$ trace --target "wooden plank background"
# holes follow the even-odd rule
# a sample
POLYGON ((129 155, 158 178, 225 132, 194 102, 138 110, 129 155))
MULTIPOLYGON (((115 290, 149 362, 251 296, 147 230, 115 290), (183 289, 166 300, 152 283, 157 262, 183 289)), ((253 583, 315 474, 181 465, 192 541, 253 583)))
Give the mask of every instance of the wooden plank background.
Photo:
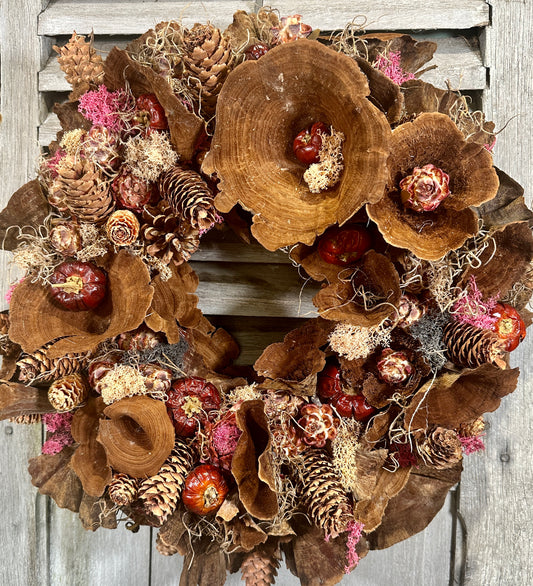
MULTIPOLYGON (((519 387, 491 417, 486 454, 467 457, 461 486, 450 494, 444 507, 426 531, 386 551, 372 552, 342 584, 370 586, 419 584, 433 586, 451 584, 525 586, 533 583, 533 552, 529 535, 532 519, 533 480, 531 475, 532 409, 529 396, 533 389, 530 359, 532 334, 512 357, 522 371, 519 387)), ((415 30, 420 38, 438 38, 437 71, 428 73, 426 79, 442 87, 449 78, 452 87, 474 91, 474 97, 482 97, 485 113, 500 128, 495 157, 496 164, 527 187, 526 192, 530 206, 533 180, 531 135, 533 60, 531 55, 533 19, 532 3, 519 0, 396 0, 362 0, 355 5, 347 0, 322 1, 286 1, 273 2, 282 15, 301 13, 305 21, 324 30, 339 28, 354 18, 371 30, 415 30)), ((48 113, 49 102, 67 89, 49 49, 55 41, 63 42, 74 28, 79 34, 94 31, 103 51, 119 39, 97 35, 138 35, 160 20, 183 17, 184 24, 208 20, 225 27, 236 9, 252 10, 261 2, 228 0, 162 2, 37 0, 2 0, 0 6, 1 120, 0 127, 0 195, 2 207, 16 188, 34 176, 39 144, 47 144, 54 136, 58 123, 48 113)), ((38 454, 42 438, 40 426, 29 428, 0 423, 0 500, 4 507, 4 521, 0 526, 0 585, 177 585, 182 561, 176 556, 167 559, 155 552, 155 533, 146 527, 134 535, 123 528, 86 533, 74 514, 57 508, 32 487, 25 467, 28 458, 38 454)), ((193 260, 201 279, 201 307, 221 325, 236 330, 244 351, 241 360, 249 363, 259 348, 279 338, 281 328, 292 329, 299 317, 312 313, 312 286, 304 286, 282 253, 267 254, 259 247, 237 250, 234 242, 205 244, 193 260)), ((10 270, 5 253, 0 258, 3 292, 16 275, 10 270)), ((277 582, 282 585, 298 584, 298 580, 282 569, 277 582)), ((239 575, 228 577, 228 584, 239 584, 239 575)))

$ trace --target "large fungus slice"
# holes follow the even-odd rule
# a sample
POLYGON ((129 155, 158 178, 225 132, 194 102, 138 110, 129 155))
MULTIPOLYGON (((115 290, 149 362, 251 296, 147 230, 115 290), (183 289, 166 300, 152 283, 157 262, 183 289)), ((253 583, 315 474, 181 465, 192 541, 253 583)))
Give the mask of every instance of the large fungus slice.
POLYGON ((102 445, 97 441, 97 437, 100 420, 103 416, 105 405, 101 397, 91 397, 84 406, 76 411, 72 420, 71 433, 75 441, 79 444, 72 458, 71 465, 82 483, 84 491, 92 497, 98 497, 103 494, 107 485, 111 481, 112 471, 108 464, 106 454, 102 445))
POLYGON ((270 449, 271 439, 263 402, 258 400, 244 402, 237 412, 236 419, 237 425, 242 432, 233 456, 231 471, 237 483, 240 501, 246 509, 253 517, 263 520, 273 519, 278 512, 278 505, 273 467, 271 462, 270 449))
POLYGON ((359 326, 368 327, 379 324, 386 318, 395 312, 401 296, 398 272, 390 260, 385 256, 372 250, 365 254, 354 270, 351 276, 347 275, 343 281, 339 280, 325 287, 314 297, 313 302, 322 317, 328 320, 342 321, 359 326))
POLYGON ((167 414, 165 404, 160 401, 143 396, 136 396, 129 398, 123 399, 107 407, 103 412, 110 420, 102 420, 99 427, 98 440, 104 447, 110 464, 114 470, 127 474, 136 478, 156 475, 174 447, 174 428, 167 414))
POLYGON ((48 399, 47 391, 39 388, 28 386, 14 382, 0 381, 0 420, 26 415, 50 413, 55 411, 48 399))
POLYGON ((32 283, 30 279, 26 279, 18 285, 13 294, 10 307, 11 325, 9 331, 9 338, 19 344, 25 352, 30 353, 51 342, 46 352, 50 359, 60 357, 71 352, 82 352, 91 350, 104 340, 124 332, 133 330, 141 324, 151 303, 153 292, 147 267, 141 259, 126 252, 122 251, 112 257, 104 267, 108 275, 108 294, 104 302, 95 310, 74 312, 61 308, 54 304, 46 287, 39 283, 32 283))
POLYGON ((486 149, 476 143, 468 142, 448 116, 437 113, 425 113, 413 121, 401 125, 393 131, 391 154, 388 161, 389 175, 385 196, 379 203, 366 205, 368 214, 377 225, 385 240, 396 247, 405 248, 424 260, 437 260, 448 252, 461 246, 467 238, 478 232, 478 218, 470 206, 478 206, 496 196, 499 184, 496 172, 492 165, 492 158, 486 149), (417 212, 405 207, 402 203, 400 181, 410 175, 415 168, 421 168, 430 163, 449 175, 451 195, 442 201, 435 211, 417 212))
POLYGON ((309 244, 330 225, 337 222, 341 225, 367 202, 376 202, 383 196, 390 129, 384 115, 366 99, 369 92, 367 80, 353 60, 314 41, 300 40, 278 46, 256 61, 247 61, 230 73, 219 96, 217 110, 217 123, 211 149, 204 163, 204 170, 210 173, 216 172, 220 182, 215 204, 219 211, 228 212, 237 202, 254 214, 252 233, 266 249, 272 250, 299 242, 309 244), (344 168, 340 181, 332 188, 319 194, 311 194, 302 178, 306 167, 296 159, 291 148, 298 133, 318 120, 346 135, 343 146, 344 168))

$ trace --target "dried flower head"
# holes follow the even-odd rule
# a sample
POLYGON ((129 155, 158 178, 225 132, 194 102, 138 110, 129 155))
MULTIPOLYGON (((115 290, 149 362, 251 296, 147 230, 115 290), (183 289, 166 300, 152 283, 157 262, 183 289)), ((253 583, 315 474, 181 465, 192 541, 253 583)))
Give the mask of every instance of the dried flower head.
POLYGON ((401 196, 403 205, 417 212, 425 212, 434 211, 445 199, 451 195, 449 188, 449 175, 439 168, 432 164, 428 164, 421 167, 415 167, 410 175, 403 178, 399 184, 401 191, 401 196))
POLYGON ((368 327, 356 326, 343 322, 339 322, 335 327, 329 338, 329 342, 331 349, 339 355, 350 360, 355 360, 359 358, 365 358, 371 354, 378 346, 388 346, 390 343, 390 337, 393 326, 390 322, 385 322, 373 327, 368 327))
POLYGON ((125 365, 118 365, 105 374, 99 381, 98 386, 105 404, 110 404, 120 400, 126 397, 131 397, 137 395, 143 395, 147 392, 144 377, 139 370, 131 366, 125 365))
POLYGON ((156 181, 163 172, 167 171, 176 164, 178 157, 177 153, 173 150, 169 140, 167 134, 163 132, 154 132, 146 136, 139 135, 128 140, 125 149, 125 161, 134 175, 147 181, 156 181))
POLYGON ((331 128, 331 134, 322 134, 322 142, 319 153, 319 162, 311 164, 304 174, 303 177, 312 193, 319 193, 337 184, 340 179, 342 171, 344 167, 342 149, 343 142, 345 138, 344 134, 331 128))
POLYGON ((403 351, 395 351, 391 348, 385 348, 381 353, 377 366, 379 375, 382 380, 390 384, 398 384, 405 383, 409 378, 413 372, 413 366, 403 351))
POLYGON ((85 130, 78 128, 64 133, 62 138, 60 142, 60 145, 66 154, 75 156, 79 154, 81 147, 85 134, 85 130))
POLYGON ((106 231, 108 239, 116 246, 128 246, 134 243, 139 235, 140 225, 138 220, 134 213, 128 210, 116 210, 108 219, 106 225, 106 231))
POLYGON ((301 413, 302 417, 298 420, 298 424, 301 430, 303 441, 308 445, 319 447, 325 446, 327 440, 333 440, 337 433, 337 429, 339 425, 339 419, 334 417, 332 409, 329 405, 316 406, 312 404, 308 404, 301 408, 301 413))

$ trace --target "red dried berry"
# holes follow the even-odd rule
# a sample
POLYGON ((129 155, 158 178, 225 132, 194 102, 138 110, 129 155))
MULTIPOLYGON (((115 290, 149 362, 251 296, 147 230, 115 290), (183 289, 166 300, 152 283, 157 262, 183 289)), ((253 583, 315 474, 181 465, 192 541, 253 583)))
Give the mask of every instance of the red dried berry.
POLYGON ((505 341, 504 350, 509 352, 514 350, 524 338, 526 334, 526 328, 525 324, 517 310, 509 304, 501 303, 497 303, 491 312, 491 316, 497 318, 497 320, 492 327, 493 331, 497 334, 500 339, 505 341))
POLYGON ((317 381, 317 390, 318 396, 322 399, 330 399, 332 398, 342 391, 340 368, 333 364, 327 364, 323 371, 318 374, 317 381))
POLYGON ((106 294, 107 286, 107 276, 104 270, 89 262, 69 261, 61 264, 55 269, 50 279, 50 293, 55 302, 63 308, 72 311, 82 311, 96 308, 103 300, 106 294))
POLYGON ((204 464, 195 468, 186 478, 184 488, 182 495, 182 500, 186 508, 199 515, 207 515, 216 511, 222 504, 228 492, 228 486, 221 471, 214 466, 208 464, 204 464))
POLYGON ((199 377, 188 377, 174 382, 171 389, 168 394, 168 400, 166 401, 167 409, 175 428, 177 435, 184 437, 190 437, 194 436, 199 427, 199 424, 203 424, 206 420, 208 412, 214 410, 219 410, 221 403, 220 394, 214 385, 199 377))
POLYGON ((147 112, 149 117, 149 128, 155 130, 168 130, 168 122, 163 108, 154 94, 143 94, 137 98, 136 105, 138 110, 147 112))
POLYGON ((296 157, 299 161, 307 165, 319 162, 319 154, 322 143, 322 135, 328 132, 326 125, 322 122, 316 122, 311 127, 300 132, 293 141, 293 150, 296 157))
POLYGON ((336 227, 328 229, 320 240, 318 246, 318 252, 322 260, 330 264, 341 266, 348 266, 359 260, 364 253, 371 247, 371 239, 368 230, 362 226, 353 226, 344 228, 336 227))
POLYGON ((266 44, 262 43, 255 43, 247 48, 245 51, 245 60, 257 60, 268 52, 270 48, 266 44))

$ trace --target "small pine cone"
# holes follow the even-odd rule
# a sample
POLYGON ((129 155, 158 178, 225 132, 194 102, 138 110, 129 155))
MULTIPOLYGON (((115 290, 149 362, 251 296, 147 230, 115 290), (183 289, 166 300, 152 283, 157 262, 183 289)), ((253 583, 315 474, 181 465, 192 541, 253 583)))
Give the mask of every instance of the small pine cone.
POLYGON ((146 393, 154 398, 159 398, 163 399, 171 388, 173 372, 172 371, 157 364, 153 364, 140 364, 139 369, 144 378, 146 393))
POLYGON ((443 470, 452 466, 461 460, 463 456, 463 449, 457 433, 451 429, 446 429, 443 427, 438 427, 431 431, 422 443, 417 446, 419 453, 427 464, 439 470, 443 470))
POLYGON ((48 399, 51 405, 59 412, 65 412, 70 411, 79 406, 84 402, 88 395, 89 389, 87 383, 79 373, 68 375, 53 382, 48 391, 48 399))
POLYGON ((268 390, 264 396, 265 412, 269 420, 280 420, 289 417, 295 417, 297 414, 299 409, 304 405, 305 401, 300 397, 287 392, 281 391, 268 390))
POLYGON ((182 440, 178 438, 172 452, 158 473, 142 482, 139 488, 138 498, 148 513, 153 515, 162 525, 176 508, 183 490, 186 477, 192 469, 195 460, 192 449, 182 440))
POLYGON ((112 479, 108 486, 108 491, 110 499, 116 504, 120 506, 126 506, 131 504, 137 497, 139 484, 139 480, 123 473, 115 473, 112 479))
POLYGON ((245 556, 241 566, 242 580, 245 581, 246 586, 268 586, 275 583, 275 579, 277 575, 280 564, 280 556, 277 551, 272 555, 259 549, 256 549, 245 556))
POLYGON ((139 221, 133 212, 128 210, 117 210, 110 215, 105 225, 106 234, 110 242, 117 246, 128 246, 133 244, 137 239, 139 235, 140 227, 139 221))
POLYGON ((85 135, 83 141, 81 151, 82 156, 92 161, 106 173, 113 173, 120 163, 120 157, 118 152, 119 144, 118 136, 114 132, 103 126, 97 125, 92 127, 85 135))
POLYGON ((104 180, 102 173, 93 162, 79 157, 65 156, 57 167, 58 175, 52 184, 48 202, 62 210, 64 205, 73 216, 82 221, 93 223, 101 223, 111 214, 114 208, 114 202, 108 185, 104 180))
POLYGON ((162 539, 160 534, 158 534, 156 540, 156 547, 158 551, 161 555, 168 556, 175 555, 179 551, 177 547, 171 544, 168 544, 162 539))
POLYGON ((111 190, 114 197, 120 206, 138 213, 142 213, 143 208, 151 201, 154 192, 153 185, 147 181, 134 175, 128 167, 124 166, 118 175, 114 180, 111 186, 111 190))
POLYGON ((66 257, 73 257, 77 252, 81 250, 82 244, 79 226, 76 222, 66 221, 61 221, 53 226, 50 232, 50 242, 54 249, 62 255, 66 257))
POLYGON ((494 364, 501 368, 505 368, 505 362, 502 357, 504 354, 503 343, 494 332, 456 321, 449 321, 444 330, 443 340, 447 348, 447 353, 449 360, 458 365, 469 368, 474 368, 486 364, 494 364))
POLYGON ((457 429, 457 433, 462 437, 475 437, 479 435, 484 432, 485 428, 485 422, 483 416, 481 416, 475 420, 471 422, 461 424, 457 429))
POLYGON ((141 233, 147 244, 146 251, 149 255, 159 258, 166 266, 171 262, 178 265, 189 260, 192 254, 198 249, 200 242, 198 231, 185 229, 181 226, 179 220, 172 212, 167 202, 161 201, 155 206, 145 206, 142 216, 144 223, 141 227, 141 233))
POLYGON ((183 222, 187 222, 194 230, 207 231, 217 221, 218 217, 214 204, 213 194, 205 182, 197 172, 176 166, 162 175, 159 180, 159 189, 162 196, 169 204, 173 214, 183 222))
POLYGON ((164 335, 160 332, 155 332, 143 325, 135 330, 118 335, 115 340, 121 350, 128 351, 133 351, 140 352, 153 349, 165 341, 164 335))
POLYGON ((45 383, 53 381, 59 377, 63 377, 80 371, 88 364, 89 358, 89 353, 69 353, 59 358, 50 359, 47 355, 47 347, 45 346, 31 354, 25 354, 16 362, 19 369, 18 381, 24 383, 28 383, 36 381, 45 383))
POLYGON ((20 424, 28 425, 41 423, 42 419, 41 414, 28 414, 26 415, 22 415, 15 417, 10 418, 9 421, 13 423, 20 424))
POLYGON ((344 531, 348 522, 353 519, 352 508, 349 499, 342 486, 341 480, 326 449, 307 449, 303 454, 303 463, 300 471, 303 493, 303 499, 308 509, 309 514, 314 523, 325 531, 326 536, 334 538, 344 531))
POLYGON ((329 405, 325 405, 319 406, 311 404, 307 404, 302 407, 300 411, 303 416, 297 421, 302 433, 302 439, 307 445, 319 447, 325 446, 327 440, 333 440, 336 436, 340 421, 334 417, 332 409, 329 405))
POLYGON ((96 52, 91 42, 87 42, 84 36, 78 35, 74 32, 67 44, 63 47, 53 46, 53 49, 59 54, 58 61, 67 81, 74 87, 80 86, 78 94, 79 95, 88 89, 90 85, 97 85, 103 81, 104 70, 103 69, 103 60, 96 52))
POLYGON ((403 328, 408 328, 422 318, 426 312, 426 308, 413 294, 405 293, 400 297, 397 316, 398 320, 396 326, 403 328))
POLYGON ((215 112, 217 97, 226 78, 233 65, 234 60, 229 41, 222 35, 220 30, 210 24, 195 24, 192 28, 185 30, 183 38, 185 77, 190 76, 190 84, 200 103, 202 112, 211 117, 215 112))

